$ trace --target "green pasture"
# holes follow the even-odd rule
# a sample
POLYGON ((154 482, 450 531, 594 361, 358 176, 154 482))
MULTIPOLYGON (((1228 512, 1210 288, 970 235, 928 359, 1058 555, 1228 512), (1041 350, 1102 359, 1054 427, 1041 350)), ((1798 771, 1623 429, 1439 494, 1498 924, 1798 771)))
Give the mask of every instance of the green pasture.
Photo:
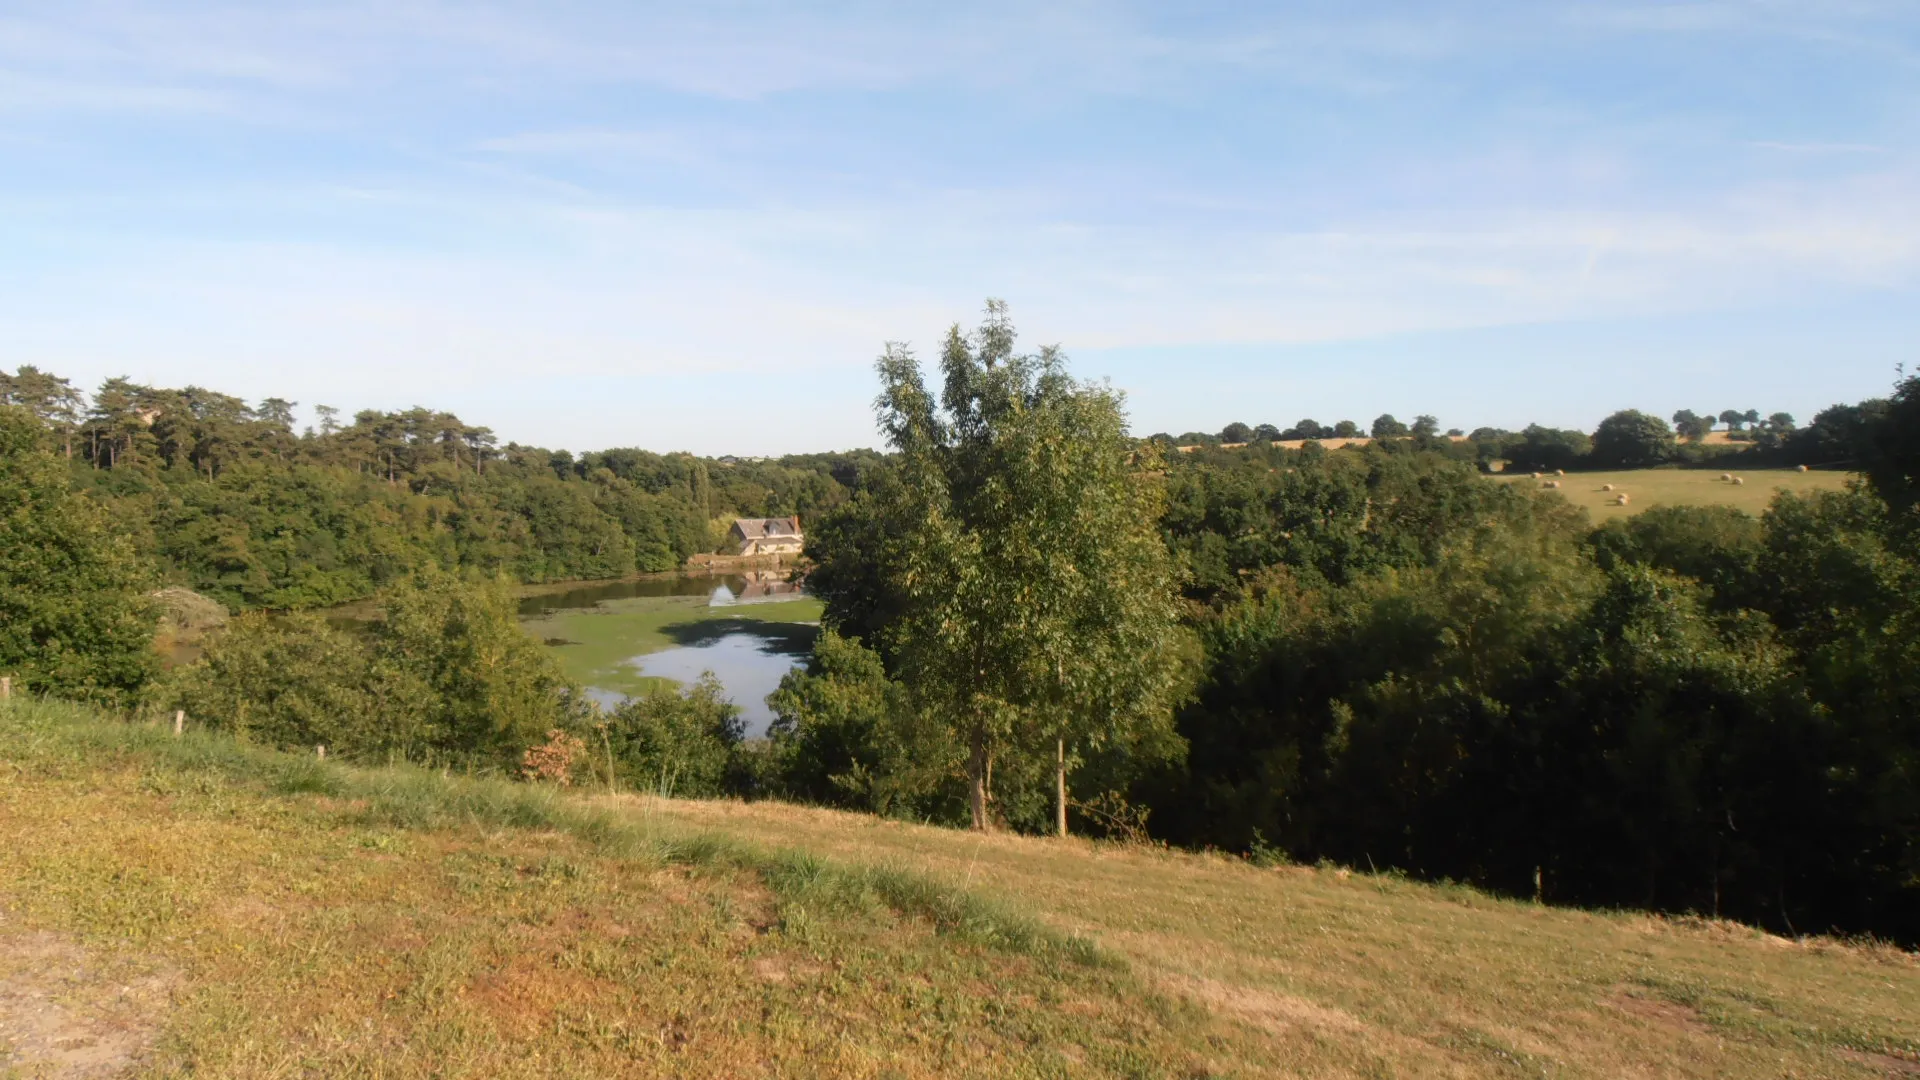
POLYGON ((603 601, 592 608, 570 609, 524 620, 527 630, 550 646, 570 677, 583 685, 634 695, 663 681, 642 676, 627 662, 638 656, 680 646, 700 644, 738 630, 750 630, 764 637, 811 635, 824 607, 819 600, 807 598, 748 605, 710 607, 705 596, 641 597, 603 601))
POLYGON ((1576 505, 1586 507, 1596 522, 1629 516, 1655 505, 1728 505, 1757 516, 1765 510, 1779 488, 1800 494, 1816 491, 1841 490, 1853 474, 1829 471, 1800 472, 1789 469, 1740 470, 1730 473, 1744 482, 1737 485, 1722 479, 1722 470, 1645 469, 1634 470, 1570 473, 1563 477, 1544 475, 1537 480, 1526 474, 1496 477, 1500 482, 1528 484, 1537 488, 1549 480, 1559 480, 1558 493, 1576 505), (1615 498, 1621 491, 1629 495, 1628 506, 1615 505, 1615 498))

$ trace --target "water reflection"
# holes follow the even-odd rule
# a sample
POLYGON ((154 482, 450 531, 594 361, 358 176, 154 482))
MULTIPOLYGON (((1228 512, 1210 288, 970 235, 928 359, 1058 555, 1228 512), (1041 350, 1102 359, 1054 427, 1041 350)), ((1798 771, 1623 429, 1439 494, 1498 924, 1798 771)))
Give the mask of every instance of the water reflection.
MULTIPOLYGON (((616 602, 643 599, 685 603, 687 598, 705 598, 705 607, 734 609, 728 613, 653 626, 652 632, 673 641, 672 646, 618 662, 640 675, 668 679, 690 686, 705 671, 712 671, 725 689, 726 697, 741 708, 747 737, 763 736, 774 715, 764 702, 788 670, 805 662, 819 630, 814 624, 765 620, 755 615, 751 605, 803 599, 805 590, 789 580, 787 571, 775 570, 722 575, 677 575, 569 585, 523 597, 518 610, 522 619, 536 619, 562 612, 607 606, 630 612, 634 607, 616 602)), ((604 707, 617 707, 627 695, 605 686, 588 686, 587 693, 604 707)), ((554 640, 547 644, 562 648, 573 643, 554 640)))
MULTIPOLYGON (((696 625, 714 631, 703 641, 638 656, 627 662, 645 676, 664 678, 689 685, 709 670, 719 678, 730 700, 740 707, 747 738, 762 737, 775 716, 765 701, 789 670, 804 663, 818 628, 796 624, 710 622, 696 625)), ((618 704, 619 695, 612 695, 609 703, 618 704)))
POLYGON ((636 598, 707 597, 712 607, 798 599, 806 596, 803 587, 788 580, 786 570, 747 572, 729 575, 675 575, 575 584, 525 596, 519 603, 519 615, 524 619, 569 609, 589 608, 606 601, 636 598))

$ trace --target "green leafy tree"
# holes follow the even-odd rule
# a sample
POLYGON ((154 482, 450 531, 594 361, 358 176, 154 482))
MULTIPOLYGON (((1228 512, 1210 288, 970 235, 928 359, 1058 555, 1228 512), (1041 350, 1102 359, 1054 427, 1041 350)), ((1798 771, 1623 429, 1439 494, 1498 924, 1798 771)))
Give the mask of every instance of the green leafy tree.
POLYGON ((439 706, 426 682, 401 666, 377 659, 362 636, 335 629, 317 614, 279 616, 245 613, 212 639, 203 658, 170 678, 163 697, 169 707, 183 709, 197 721, 244 739, 284 748, 326 747, 328 752, 344 758, 426 760, 439 742, 430 726, 439 706))
POLYGON ((1249 425, 1236 421, 1225 426, 1218 437, 1222 443, 1246 443, 1252 438, 1253 430, 1249 425))
POLYGON ((1611 415, 1601 422, 1593 436, 1591 455, 1595 463, 1604 467, 1631 468, 1649 467, 1671 460, 1677 451, 1673 430, 1665 421, 1637 410, 1622 410, 1611 415))
POLYGON ((1680 409, 1673 414, 1672 421, 1675 429, 1683 437, 1696 441, 1700 440, 1710 433, 1714 425, 1713 415, 1702 416, 1689 409, 1680 409))
POLYGON ((157 670, 153 643, 155 614, 145 595, 151 572, 124 535, 115 532, 105 511, 71 489, 68 468, 45 447, 43 430, 33 415, 18 407, 0 407, 0 674, 10 674, 27 691, 116 703, 129 702, 157 670))
POLYGON ((806 666, 789 673, 768 702, 777 715, 768 733, 783 794, 791 798, 893 815, 958 823, 967 817, 966 777, 953 763, 959 761, 952 728, 917 710, 905 686, 887 676, 881 656, 830 629, 821 632, 806 666))
POLYGON ((1370 427, 1371 438, 1382 439, 1406 436, 1409 432, 1408 426, 1399 421, 1391 414, 1382 414, 1373 421, 1370 427))
MULTIPOLYGON (((1863 425, 1856 438, 1864 470, 1876 492, 1899 517, 1911 519, 1913 508, 1920 504, 1920 376, 1908 376, 1899 383, 1889 401, 1872 419, 1863 425)), ((1905 527, 1920 533, 1920 528, 1909 520, 1905 527)))
POLYGON ((723 687, 711 673, 707 673, 684 691, 672 685, 657 685, 606 714, 601 724, 620 781, 632 787, 665 796, 710 797, 737 790, 743 729, 739 708, 726 699, 723 687))
POLYGON ((1042 744, 1054 752, 1058 826, 1064 819, 1068 745, 1122 738, 1144 726, 1165 722, 1174 688, 1172 571, 1153 525, 1160 494, 1125 433, 1120 397, 1110 389, 1073 380, 1058 349, 1018 355, 1003 303, 989 301, 986 322, 970 337, 953 327, 943 350, 944 389, 936 401, 909 350, 891 345, 878 363, 883 389, 877 404, 882 429, 899 455, 899 482, 884 513, 907 526, 896 561, 881 570, 903 609, 885 632, 896 669, 922 708, 945 718, 966 748, 972 822, 982 830, 990 824, 988 777, 995 752, 1034 753, 1042 744))
POLYGON ((74 439, 85 401, 84 395, 72 386, 67 379, 44 372, 31 365, 21 365, 13 376, 0 369, 0 406, 13 405, 24 408, 48 428, 60 436, 65 458, 72 459, 74 439))
POLYGON ((1552 429, 1533 423, 1516 437, 1501 440, 1500 455, 1508 461, 1508 471, 1548 471, 1577 468, 1593 449, 1593 440, 1584 433, 1567 429, 1552 429))
POLYGON ((1360 429, 1356 422, 1351 420, 1342 420, 1335 424, 1332 433, 1332 437, 1341 438, 1353 438, 1358 436, 1360 429))
POLYGON ((541 743, 552 728, 579 728, 589 709, 561 673, 557 660, 519 625, 516 599, 505 580, 469 581, 429 568, 392 586, 382 597, 383 620, 376 629, 375 656, 420 680, 433 694, 434 706, 426 725, 432 750, 439 755, 483 763, 509 770, 517 766, 525 749, 541 743))
POLYGON ((1696 581, 1709 589, 1710 606, 1720 612, 1763 608, 1769 590, 1757 572, 1763 545, 1762 521, 1735 508, 1715 506, 1656 506, 1627 518, 1614 519, 1595 531, 1591 539, 1597 565, 1609 571, 1622 564, 1642 565, 1670 571, 1696 581))
POLYGON ((1440 430, 1437 418, 1431 415, 1424 414, 1417 417, 1411 428, 1411 433, 1417 437, 1430 438, 1437 436, 1440 430))

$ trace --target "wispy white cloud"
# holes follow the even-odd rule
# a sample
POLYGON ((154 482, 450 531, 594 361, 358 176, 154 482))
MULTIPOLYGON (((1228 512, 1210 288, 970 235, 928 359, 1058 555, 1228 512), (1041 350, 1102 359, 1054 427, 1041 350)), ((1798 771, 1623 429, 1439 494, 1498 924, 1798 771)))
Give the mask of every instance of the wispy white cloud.
POLYGON ((883 339, 930 334, 989 294, 1009 297, 1034 337, 1088 350, 1347 342, 1495 327, 1769 309, 1822 290, 1920 295, 1920 166, 1910 125, 1855 105, 1900 100, 1905 70, 1870 52, 1845 61, 1880 77, 1868 93, 1725 79, 1724 53, 1755 35, 1857 35, 1898 13, 1752 2, 1558 8, 1409 5, 1365 19, 1314 9, 1191 13, 1099 0, 1059 5, 821 7, 332 0, 255 5, 75 0, 32 15, 0 16, 0 146, 34 146, 0 181, 0 349, 77 372, 225 371, 237 391, 317 397, 339 382, 427 400, 443 387, 550 380, 856 378, 883 339), (1708 66, 1723 80, 1704 88, 1686 80, 1708 66))

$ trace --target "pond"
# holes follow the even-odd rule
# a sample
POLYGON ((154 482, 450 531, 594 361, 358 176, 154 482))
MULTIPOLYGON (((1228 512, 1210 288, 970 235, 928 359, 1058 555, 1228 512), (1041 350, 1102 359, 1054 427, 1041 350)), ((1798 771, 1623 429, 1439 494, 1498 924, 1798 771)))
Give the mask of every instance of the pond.
POLYGON ((520 616, 528 630, 548 645, 570 675, 604 705, 612 705, 663 680, 688 685, 711 670, 741 711, 748 737, 763 736, 774 715, 764 702, 788 670, 805 662, 817 634, 822 605, 775 572, 725 576, 664 576, 572 585, 528 594, 521 602, 520 616))

